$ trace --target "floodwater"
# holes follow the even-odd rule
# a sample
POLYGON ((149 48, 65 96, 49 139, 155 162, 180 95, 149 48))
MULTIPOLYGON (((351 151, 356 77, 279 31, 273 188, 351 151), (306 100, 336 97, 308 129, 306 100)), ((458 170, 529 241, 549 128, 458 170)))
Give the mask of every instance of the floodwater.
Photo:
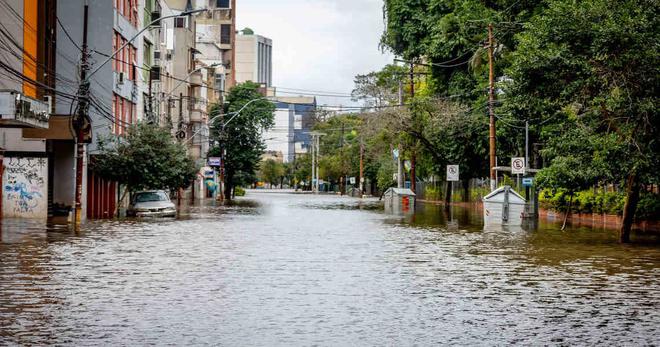
POLYGON ((583 229, 560 231, 556 224, 543 224, 537 229, 482 230, 480 214, 468 208, 453 210, 448 217, 440 206, 419 206, 416 216, 400 217, 384 214, 379 202, 340 197, 251 192, 232 207, 199 206, 191 208, 178 219, 138 221, 132 220, 91 222, 78 234, 62 227, 3 221, 0 245, 0 345, 33 344, 86 345, 213 345, 243 346, 350 345, 378 346, 387 345, 500 345, 512 343, 527 345, 660 345, 660 247, 654 238, 631 245, 618 245, 615 231, 583 229))

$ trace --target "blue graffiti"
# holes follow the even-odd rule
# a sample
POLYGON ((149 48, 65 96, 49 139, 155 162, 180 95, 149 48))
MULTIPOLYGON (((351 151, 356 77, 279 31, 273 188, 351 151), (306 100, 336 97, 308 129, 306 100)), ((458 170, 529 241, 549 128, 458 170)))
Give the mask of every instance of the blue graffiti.
POLYGON ((30 211, 35 208, 38 204, 37 198, 41 198, 42 194, 37 191, 29 191, 25 183, 21 182, 22 183, 16 183, 5 186, 5 190, 9 195, 14 197, 17 201, 16 202, 18 208, 20 212, 26 212, 30 211))

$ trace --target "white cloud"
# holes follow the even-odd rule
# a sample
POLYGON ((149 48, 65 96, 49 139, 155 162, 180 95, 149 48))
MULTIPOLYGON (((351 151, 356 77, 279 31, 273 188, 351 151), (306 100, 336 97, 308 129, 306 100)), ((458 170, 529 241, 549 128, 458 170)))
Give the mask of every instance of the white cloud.
MULTIPOLYGON (((383 29, 382 8, 382 0, 290 0, 284 1, 262 0, 237 0, 237 28, 251 27, 257 34, 273 39, 273 85, 282 87, 348 93, 353 89, 353 79, 355 75, 380 69, 386 64, 392 62, 392 56, 388 53, 382 54, 378 45, 383 29)), ((319 103, 336 104, 352 104, 351 99, 341 98, 319 97, 319 103)))

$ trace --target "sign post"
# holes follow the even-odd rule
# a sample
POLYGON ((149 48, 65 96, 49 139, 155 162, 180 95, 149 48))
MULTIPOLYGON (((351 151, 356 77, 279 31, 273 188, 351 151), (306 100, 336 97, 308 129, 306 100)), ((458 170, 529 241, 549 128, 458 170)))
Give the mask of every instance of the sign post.
POLYGON ((523 157, 514 157, 511 162, 511 166, 512 174, 525 174, 525 158, 523 157))
POLYGON ((516 181, 518 188, 520 185, 520 177, 525 174, 525 158, 523 157, 514 157, 513 159, 512 157, 511 168, 512 174, 518 175, 517 176, 517 181, 516 181))
POLYGON ((447 165, 447 181, 459 181, 459 165, 447 165))

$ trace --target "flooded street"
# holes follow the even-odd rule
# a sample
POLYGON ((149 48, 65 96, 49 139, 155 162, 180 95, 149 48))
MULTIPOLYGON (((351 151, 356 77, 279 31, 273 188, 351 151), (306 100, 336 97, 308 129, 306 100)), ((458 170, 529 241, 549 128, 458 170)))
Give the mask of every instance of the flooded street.
POLYGON ((56 226, 47 231, 37 225, 4 221, 0 243, 0 345, 31 344, 106 345, 227 345, 231 346, 352 345, 497 345, 516 343, 527 345, 651 345, 660 343, 660 248, 656 242, 619 245, 614 231, 578 229, 561 232, 556 224, 543 225, 537 230, 482 230, 480 213, 461 208, 452 212, 455 220, 448 223, 440 206, 422 206, 416 216, 403 218, 384 214, 379 202, 339 197, 250 192, 233 207, 193 206, 177 220, 152 221, 99 221, 90 223, 78 234, 56 226))

